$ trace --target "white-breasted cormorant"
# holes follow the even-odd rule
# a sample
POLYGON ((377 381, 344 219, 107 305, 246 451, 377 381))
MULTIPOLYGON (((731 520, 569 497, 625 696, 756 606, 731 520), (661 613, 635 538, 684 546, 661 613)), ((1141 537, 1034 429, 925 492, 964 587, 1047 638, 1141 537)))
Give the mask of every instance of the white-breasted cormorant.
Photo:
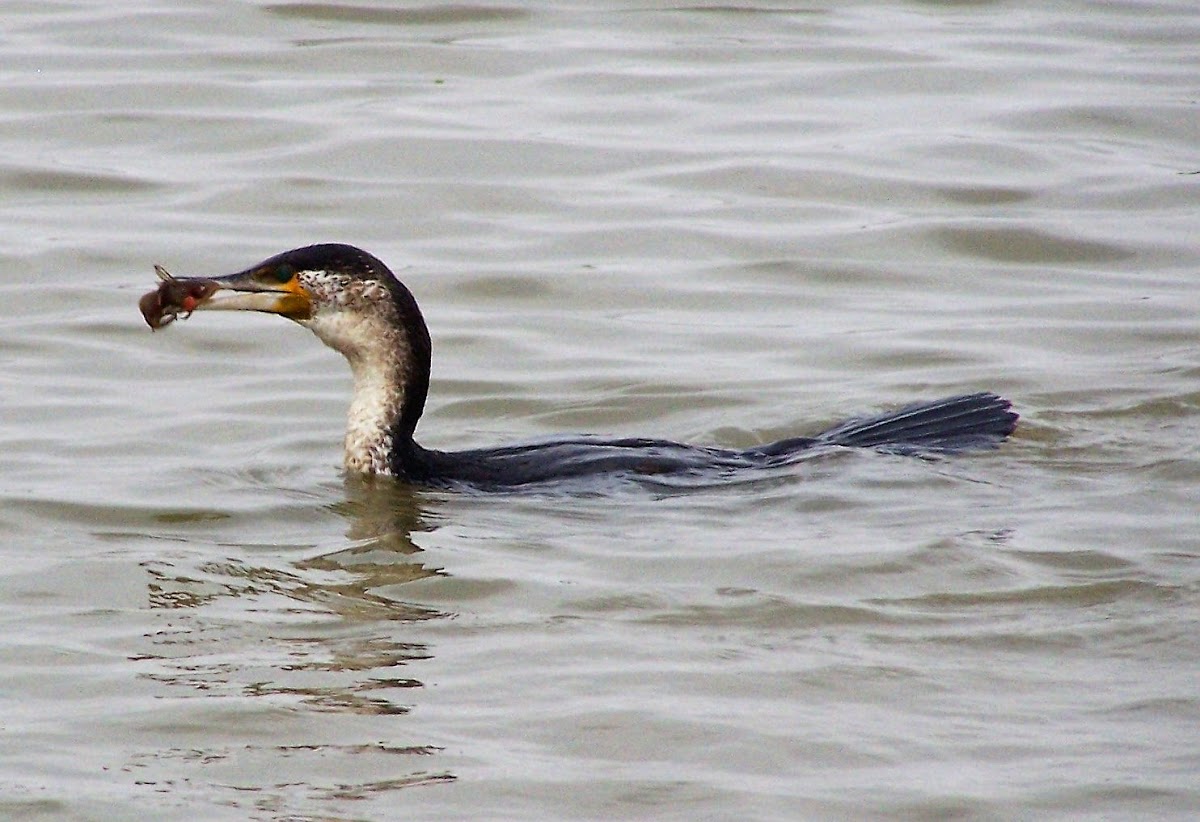
POLYGON ((734 473, 788 465, 816 447, 864 447, 902 453, 935 454, 996 446, 1013 431, 1018 417, 1008 401, 992 393, 973 393, 909 406, 873 417, 852 419, 810 437, 791 438, 743 450, 690 445, 655 439, 581 436, 505 447, 449 452, 425 449, 413 437, 427 397, 432 348, 426 324, 412 294, 377 257, 345 244, 320 244, 287 251, 236 274, 211 278, 175 278, 158 268, 162 284, 141 299, 142 313, 154 329, 194 310, 246 310, 278 314, 305 326, 349 361, 354 379, 343 460, 348 473, 392 476, 422 485, 509 488, 569 479, 606 476, 721 477, 734 473))

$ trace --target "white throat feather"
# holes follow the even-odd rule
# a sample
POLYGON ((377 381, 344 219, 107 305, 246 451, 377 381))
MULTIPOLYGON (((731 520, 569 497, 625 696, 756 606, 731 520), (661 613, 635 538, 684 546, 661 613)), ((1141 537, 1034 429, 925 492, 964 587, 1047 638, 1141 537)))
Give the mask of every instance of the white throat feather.
POLYGON ((348 413, 344 452, 344 467, 354 473, 390 475, 394 428, 402 413, 406 397, 405 387, 409 378, 411 353, 405 332, 399 325, 396 309, 387 287, 380 283, 323 271, 309 271, 300 273, 301 284, 312 294, 314 307, 313 315, 300 323, 312 331, 327 345, 343 354, 349 363, 354 377, 354 391, 348 413))

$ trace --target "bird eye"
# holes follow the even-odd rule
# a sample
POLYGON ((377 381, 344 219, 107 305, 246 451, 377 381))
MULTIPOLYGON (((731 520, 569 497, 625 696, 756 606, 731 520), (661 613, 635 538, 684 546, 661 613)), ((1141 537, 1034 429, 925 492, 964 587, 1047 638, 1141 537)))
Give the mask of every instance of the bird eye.
POLYGON ((287 283, 293 278, 295 271, 292 266, 286 264, 282 264, 277 267, 273 273, 274 278, 280 283, 287 283))

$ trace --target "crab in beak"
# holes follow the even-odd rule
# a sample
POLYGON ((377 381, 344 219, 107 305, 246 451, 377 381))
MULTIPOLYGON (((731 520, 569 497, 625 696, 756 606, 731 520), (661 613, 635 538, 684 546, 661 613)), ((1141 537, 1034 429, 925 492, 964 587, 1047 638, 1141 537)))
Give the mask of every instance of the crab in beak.
POLYGON ((210 278, 173 276, 160 266, 154 267, 160 280, 158 288, 139 299, 139 307, 148 325, 155 330, 164 327, 180 317, 186 318, 196 310, 235 310, 273 313, 295 320, 308 319, 312 313, 312 297, 300 283, 297 271, 286 265, 262 265, 234 274, 210 278))

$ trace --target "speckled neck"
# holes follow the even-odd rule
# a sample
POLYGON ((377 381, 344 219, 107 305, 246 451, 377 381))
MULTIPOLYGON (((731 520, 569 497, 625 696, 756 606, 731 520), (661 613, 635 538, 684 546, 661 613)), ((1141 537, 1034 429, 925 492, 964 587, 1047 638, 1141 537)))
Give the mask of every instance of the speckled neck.
POLYGON ((323 271, 306 271, 301 274, 302 285, 313 294, 316 309, 310 318, 300 321, 329 346, 343 354, 349 363, 354 377, 354 392, 348 413, 344 457, 345 469, 356 474, 393 475, 394 454, 411 446, 413 432, 421 414, 428 389, 430 350, 428 331, 411 294, 384 267, 385 277, 374 281, 323 271))
POLYGON ((391 475, 391 457, 397 423, 403 413, 405 398, 403 374, 386 363, 350 360, 354 379, 354 390, 347 416, 347 426, 344 444, 344 468, 352 473, 383 475, 391 475))

